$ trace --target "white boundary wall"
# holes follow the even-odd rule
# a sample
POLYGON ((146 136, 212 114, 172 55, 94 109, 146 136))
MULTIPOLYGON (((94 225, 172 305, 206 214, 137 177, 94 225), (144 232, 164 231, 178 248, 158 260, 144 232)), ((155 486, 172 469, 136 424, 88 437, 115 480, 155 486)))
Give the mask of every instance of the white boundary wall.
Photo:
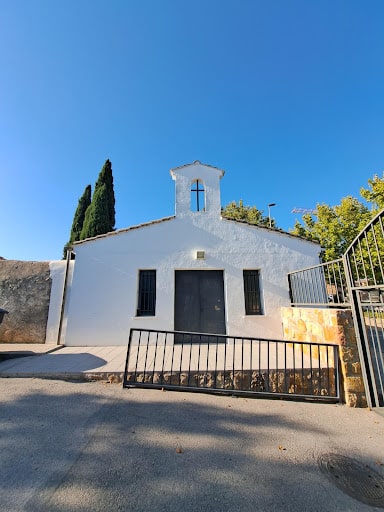
MULTIPOLYGON (((66 269, 67 267, 67 262, 63 260, 59 260, 57 261, 51 261, 50 264, 51 289, 50 302, 48 316, 46 331, 46 338, 45 343, 50 344, 58 344, 58 338, 60 326, 60 321, 62 309, 62 303, 64 290, 66 269)), ((70 262, 69 269, 69 279, 67 279, 67 288, 66 293, 68 297, 70 290, 71 275, 73 268, 73 262, 70 262)))

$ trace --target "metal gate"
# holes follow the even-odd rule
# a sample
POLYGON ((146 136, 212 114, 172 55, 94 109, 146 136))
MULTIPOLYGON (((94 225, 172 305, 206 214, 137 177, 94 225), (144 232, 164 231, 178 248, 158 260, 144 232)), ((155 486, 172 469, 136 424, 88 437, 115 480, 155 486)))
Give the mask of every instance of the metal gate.
POLYGON ((260 395, 268 397, 274 396, 309 399, 335 402, 340 400, 338 360, 338 346, 314 343, 234 337, 223 335, 203 334, 188 332, 161 331, 138 329, 131 329, 128 345, 123 387, 146 387, 220 393, 235 395, 260 395))
POLYGON ((383 227, 384 211, 383 209, 364 229, 356 238, 346 252, 343 258, 346 270, 346 275, 358 344, 363 377, 366 390, 368 405, 372 407, 384 406, 384 308, 384 231, 383 227))

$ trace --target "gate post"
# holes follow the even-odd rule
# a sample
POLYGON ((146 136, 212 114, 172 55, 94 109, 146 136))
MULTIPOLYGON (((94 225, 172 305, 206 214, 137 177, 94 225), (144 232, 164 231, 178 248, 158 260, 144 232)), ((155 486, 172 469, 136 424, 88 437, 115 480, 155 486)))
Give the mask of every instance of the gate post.
POLYGON ((347 287, 351 308, 354 326, 356 342, 360 361, 360 368, 365 390, 365 394, 368 408, 372 408, 372 398, 371 394, 372 386, 369 375, 367 371, 367 358, 364 345, 364 332, 361 323, 361 318, 359 314, 356 293, 354 290, 352 280, 352 273, 349 265, 349 261, 345 253, 342 257, 347 287))

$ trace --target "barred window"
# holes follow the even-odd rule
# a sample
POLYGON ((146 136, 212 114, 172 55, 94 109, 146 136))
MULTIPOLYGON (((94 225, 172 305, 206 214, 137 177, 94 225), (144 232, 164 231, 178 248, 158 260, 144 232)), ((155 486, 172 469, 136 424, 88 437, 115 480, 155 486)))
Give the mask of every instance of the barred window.
POLYGON ((243 270, 244 293, 245 303, 245 309, 246 315, 259 315, 263 314, 262 310, 260 288, 260 270, 243 270))
POLYGON ((140 270, 139 273, 138 303, 137 310, 137 316, 155 316, 156 296, 156 270, 140 270))

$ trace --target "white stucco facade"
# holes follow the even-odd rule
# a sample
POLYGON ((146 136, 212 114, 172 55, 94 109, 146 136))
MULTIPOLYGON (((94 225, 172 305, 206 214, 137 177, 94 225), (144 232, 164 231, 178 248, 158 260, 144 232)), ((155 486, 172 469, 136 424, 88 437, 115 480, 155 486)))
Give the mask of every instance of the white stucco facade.
POLYGON ((176 186, 176 216, 118 231, 74 244, 75 261, 73 277, 69 280, 64 322, 65 330, 61 342, 70 346, 127 345, 130 327, 173 331, 175 322, 175 272, 183 270, 219 270, 223 272, 226 334, 253 337, 281 339, 283 334, 280 307, 290 305, 287 272, 318 264, 320 246, 277 230, 254 226, 221 218, 220 181, 224 174, 222 170, 196 162, 170 171, 176 186), (154 316, 137 316, 139 270, 156 269, 156 308, 154 316), (257 269, 260 273, 260 292, 262 303, 262 315, 245 315, 243 269, 248 270, 257 269), (202 211, 191 211, 191 188, 197 178, 204 187, 202 211), (196 251, 204 251, 204 259, 196 259, 196 251))
POLYGON ((60 324, 61 308, 63 298, 64 284, 65 281, 66 261, 50 261, 50 268, 51 288, 49 310, 46 329, 46 337, 45 342, 49 344, 57 344, 60 324))
MULTIPOLYGON (((69 262, 61 260, 56 261, 50 261, 50 270, 51 288, 49 308, 47 322, 45 343, 50 344, 60 344, 65 332, 65 324, 66 316, 62 316, 64 312, 62 310, 64 295, 64 290, 66 286, 66 293, 69 293, 73 270, 74 265, 74 261, 69 262)), ((68 300, 66 304, 68 307, 68 300)))

